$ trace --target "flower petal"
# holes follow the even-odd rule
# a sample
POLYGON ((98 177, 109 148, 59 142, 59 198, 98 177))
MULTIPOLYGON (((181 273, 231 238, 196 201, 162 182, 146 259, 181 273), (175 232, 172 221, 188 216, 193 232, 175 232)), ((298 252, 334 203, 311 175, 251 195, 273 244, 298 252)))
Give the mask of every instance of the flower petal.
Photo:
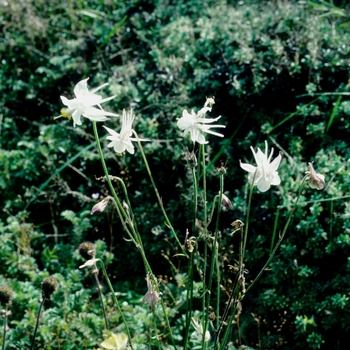
POLYGON ((265 191, 269 190, 270 186, 270 182, 267 181, 262 177, 258 183, 257 186, 258 190, 262 192, 267 192, 265 191))
POLYGON ((279 155, 269 164, 268 169, 269 172, 273 172, 277 170, 280 164, 282 157, 281 153, 279 153, 279 155))
POLYGON ((254 173, 257 168, 254 166, 247 163, 242 163, 240 160, 240 164, 241 168, 251 173, 254 173))

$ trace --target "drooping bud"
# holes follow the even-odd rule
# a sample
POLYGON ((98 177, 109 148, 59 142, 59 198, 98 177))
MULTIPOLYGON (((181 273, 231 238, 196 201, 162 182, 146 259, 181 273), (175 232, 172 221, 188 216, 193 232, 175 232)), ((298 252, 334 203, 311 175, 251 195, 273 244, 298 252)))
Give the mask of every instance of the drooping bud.
POLYGON ((58 286, 58 282, 57 281, 53 276, 48 276, 50 277, 45 278, 42 283, 42 295, 44 299, 50 299, 52 294, 55 292, 58 286))
POLYGON ((157 303, 157 302, 161 300, 159 293, 156 291, 156 287, 154 287, 151 281, 150 275, 148 274, 147 273, 146 279, 147 283, 147 287, 148 291, 147 292, 144 296, 141 303, 142 303, 142 305, 147 302, 149 305, 150 309, 154 309, 157 303))
POLYGON ((316 172, 313 167, 312 162, 309 162, 308 165, 309 169, 306 173, 308 176, 306 180, 310 187, 316 189, 320 190, 324 189, 325 185, 325 176, 316 172))
POLYGON ((4 306, 10 306, 12 303, 13 296, 13 292, 11 288, 7 286, 1 286, 0 289, 0 304, 2 304, 4 306))
POLYGON ((111 198, 112 197, 108 196, 98 203, 94 205, 91 211, 91 215, 96 215, 102 213, 106 208, 110 202, 111 198))
POLYGON ((96 251, 93 243, 89 242, 84 242, 79 245, 79 252, 82 257, 86 260, 94 259, 96 255, 96 251))
MULTIPOLYGON (((233 209, 233 207, 232 203, 228 197, 224 194, 222 194, 222 204, 226 209, 231 210, 233 209)), ((220 191, 219 194, 220 196, 220 191)))
POLYGON ((129 213, 129 207, 127 203, 126 203, 124 199, 122 205, 124 210, 128 213, 129 213))

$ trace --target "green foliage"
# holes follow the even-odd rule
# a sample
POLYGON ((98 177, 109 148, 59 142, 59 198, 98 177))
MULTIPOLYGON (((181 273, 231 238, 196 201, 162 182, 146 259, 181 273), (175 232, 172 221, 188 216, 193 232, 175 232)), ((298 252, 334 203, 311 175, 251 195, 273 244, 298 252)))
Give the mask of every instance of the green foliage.
MULTIPOLYGON (((107 183, 96 179, 103 175, 89 122, 85 119, 81 128, 73 128, 70 120, 56 119, 62 107, 59 95, 72 97, 72 86, 88 75, 91 88, 107 81, 106 96, 117 95, 107 108, 119 114, 124 107, 133 107, 137 116, 135 128, 140 136, 152 139, 144 147, 166 210, 182 242, 187 228, 191 229, 193 187, 191 177, 185 167, 183 152, 192 145, 175 127, 183 109, 199 109, 207 96, 215 96, 214 115, 221 115, 226 128, 224 140, 209 138, 207 192, 210 206, 219 189, 217 170, 221 161, 227 163, 224 192, 232 201, 235 210, 222 213, 220 244, 222 300, 226 300, 238 255, 238 238, 229 235, 231 222, 245 217, 247 193, 246 179, 237 162, 251 160, 250 146, 257 147, 266 139, 285 154, 279 172, 283 184, 265 194, 254 194, 246 258, 247 285, 255 278, 282 229, 309 161, 315 161, 315 169, 326 176, 326 189, 319 193, 305 188, 286 237, 270 267, 244 300, 240 323, 233 330, 231 348, 291 349, 346 349, 349 326, 350 215, 349 86, 349 8, 346 2, 308 1, 142 1, 29 1, 4 1, 0 6, 0 24, 3 36, 0 46, 2 69, 0 76, 0 188, 3 201, 0 217, 0 284, 10 285, 15 293, 9 324, 7 348, 22 349, 29 347, 38 309, 41 281, 52 273, 61 284, 50 302, 45 303, 37 341, 38 349, 96 349, 103 339, 103 320, 92 278, 77 268, 83 263, 76 249, 83 240, 94 240, 98 256, 105 262, 138 349, 157 347, 155 338, 149 338, 156 322, 166 347, 171 348, 162 315, 154 315, 140 302, 146 290, 142 261, 137 250, 129 243, 112 207, 98 217, 91 217, 89 212, 98 199, 109 195, 107 183)), ((187 277, 173 239, 157 205, 139 154, 118 157, 102 143, 111 175, 120 176, 127 186, 149 261, 156 275, 164 277, 161 287, 176 341, 182 343, 186 326, 184 317, 187 277)), ((122 322, 105 288, 105 298, 113 332, 125 331, 122 322)), ((197 280, 194 287, 195 307, 200 310, 201 285, 197 280)), ((192 349, 202 347, 191 338, 192 349)), ((111 119, 109 127, 117 126, 117 122, 111 119)), ((122 188, 116 184, 118 196, 122 188)))

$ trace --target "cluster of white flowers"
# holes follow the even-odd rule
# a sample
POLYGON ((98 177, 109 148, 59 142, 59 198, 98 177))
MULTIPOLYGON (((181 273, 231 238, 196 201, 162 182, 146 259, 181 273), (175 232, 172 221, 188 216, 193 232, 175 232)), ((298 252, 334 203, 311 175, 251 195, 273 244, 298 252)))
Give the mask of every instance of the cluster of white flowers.
MULTIPOLYGON (((109 112, 104 111, 100 104, 112 100, 115 96, 105 98, 95 93, 109 84, 104 84, 90 91, 89 92, 87 85, 88 78, 77 83, 74 89, 75 98, 70 100, 63 96, 60 97, 67 109, 61 113, 72 117, 74 127, 82 124, 81 117, 87 118, 93 121, 105 121, 110 119, 107 117, 118 117, 119 115, 109 112)), ((273 147, 269 156, 268 154, 268 145, 265 140, 265 154, 258 148, 257 152, 251 147, 257 166, 240 162, 241 168, 249 172, 248 182, 257 187, 259 191, 264 192, 268 191, 272 185, 277 186, 281 181, 277 171, 282 158, 281 153, 272 161, 273 147)), ((212 110, 212 105, 215 103, 214 98, 207 98, 203 108, 196 113, 192 109, 190 114, 187 110, 183 110, 182 117, 178 119, 177 126, 186 134, 190 133, 191 139, 193 143, 206 144, 205 133, 221 137, 225 136, 224 135, 210 129, 215 128, 225 128, 225 125, 212 124, 222 117, 212 118, 205 118, 206 114, 212 110)), ((128 111, 123 110, 121 118, 121 129, 119 133, 105 126, 104 127, 110 135, 106 137, 110 142, 107 146, 114 149, 116 153, 120 154, 126 151, 133 155, 135 151, 133 143, 137 139, 132 137, 132 126, 135 116, 132 110, 128 111)), ((312 188, 323 189, 325 185, 324 176, 315 172, 310 162, 307 181, 312 188)), ((150 141, 146 139, 139 139, 139 141, 150 141)))
POLYGON ((190 133, 192 141, 201 144, 205 144, 209 142, 205 140, 203 133, 207 133, 222 137, 225 135, 209 130, 212 128, 225 128, 225 125, 206 125, 217 121, 221 116, 214 118, 205 118, 205 114, 212 109, 211 106, 215 103, 213 98, 207 98, 203 108, 196 113, 192 110, 189 114, 187 110, 183 110, 182 117, 178 120, 177 125, 180 129, 184 131, 184 135, 190 133))
POLYGON ((279 185, 281 181, 277 171, 282 158, 281 153, 271 162, 271 160, 273 153, 273 147, 269 156, 268 155, 268 145, 265 140, 265 153, 263 153, 259 147, 257 152, 254 151, 253 147, 251 147, 252 152, 254 156, 257 165, 256 167, 252 165, 240 162, 240 167, 250 173, 248 179, 249 183, 252 184, 254 179, 254 186, 257 186, 258 190, 262 192, 266 192, 270 187, 272 185, 279 185))
MULTIPOLYGON (((60 97, 63 103, 68 109, 63 111, 63 114, 71 116, 73 119, 73 123, 74 127, 82 124, 81 118, 82 116, 91 120, 101 122, 109 120, 108 116, 117 117, 120 115, 104 111, 100 104, 104 103, 113 99, 117 96, 112 96, 104 99, 99 95, 95 93, 102 88, 109 84, 104 84, 90 91, 88 89, 87 84, 88 78, 77 83, 74 89, 75 98, 70 100, 63 96, 60 97)), ((132 154, 134 153, 134 147, 131 141, 136 141, 136 139, 131 137, 132 133, 132 125, 135 117, 132 110, 127 113, 124 109, 121 119, 121 129, 119 133, 109 128, 104 126, 110 135, 106 138, 111 141, 106 147, 113 147, 115 151, 120 154, 126 151, 132 154)), ((144 139, 140 139, 140 141, 148 141, 144 139)))

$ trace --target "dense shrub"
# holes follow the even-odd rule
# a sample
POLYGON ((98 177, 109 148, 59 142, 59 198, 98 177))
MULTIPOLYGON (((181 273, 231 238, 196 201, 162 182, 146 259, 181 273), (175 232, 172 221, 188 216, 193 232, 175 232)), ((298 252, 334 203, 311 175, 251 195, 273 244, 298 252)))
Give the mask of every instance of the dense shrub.
MULTIPOLYGON (((148 311, 139 305, 145 286, 142 262, 137 251, 126 240, 113 208, 97 218, 88 215, 95 201, 93 194, 108 195, 108 185, 95 179, 103 175, 90 124, 86 120, 80 128, 63 119, 55 119, 62 107, 59 95, 71 96, 74 84, 88 75, 90 87, 109 82, 103 93, 118 96, 108 104, 108 110, 120 113, 123 108, 132 107, 136 111, 138 133, 152 140, 144 147, 165 207, 181 239, 191 224, 191 182, 182 154, 191 144, 176 127, 176 118, 180 117, 183 109, 201 109, 206 97, 215 96, 214 115, 222 115, 220 122, 226 125, 224 139, 210 139, 208 175, 208 203, 218 193, 219 185, 216 168, 226 162, 225 192, 232 200, 235 209, 222 215, 220 244, 222 248, 223 286, 228 289, 234 276, 228 266, 234 264, 238 248, 236 239, 229 236, 231 222, 245 217, 247 191, 246 178, 239 166, 239 160, 251 161, 250 146, 257 147, 266 139, 285 154, 280 170, 282 185, 265 194, 254 194, 246 267, 249 271, 247 283, 255 277, 268 255, 272 239, 276 241, 294 200, 307 163, 313 160, 318 171, 325 174, 327 185, 323 192, 305 190, 281 249, 263 278, 246 296, 234 338, 254 348, 275 349, 345 349, 350 320, 349 309, 349 158, 349 48, 349 9, 344 2, 308 1, 56 1, 22 1, 2 2, 0 10, 0 23, 3 35, 0 46, 2 69, 0 74, 1 98, 0 131, 0 185, 3 202, 0 227, 2 247, 0 284, 10 284, 15 292, 8 343, 11 348, 25 348, 28 344, 34 323, 40 281, 53 273, 62 285, 43 318, 47 321, 39 334, 41 346, 50 343, 53 349, 94 348, 101 342, 103 325, 98 306, 89 296, 95 297, 92 286, 76 268, 80 264, 75 250, 82 240, 99 241, 99 253, 107 262, 112 281, 118 289, 134 331, 140 333, 139 344, 144 342, 149 325, 148 311)), ((112 174, 124 179, 134 206, 150 262, 164 281, 164 297, 171 307, 180 342, 182 335, 182 278, 169 263, 178 268, 179 261, 172 237, 162 220, 139 153, 120 157, 105 148, 107 164, 112 174), (178 303, 170 304, 170 295, 176 289, 178 303)), ((121 321, 115 316, 115 325, 121 321)))

